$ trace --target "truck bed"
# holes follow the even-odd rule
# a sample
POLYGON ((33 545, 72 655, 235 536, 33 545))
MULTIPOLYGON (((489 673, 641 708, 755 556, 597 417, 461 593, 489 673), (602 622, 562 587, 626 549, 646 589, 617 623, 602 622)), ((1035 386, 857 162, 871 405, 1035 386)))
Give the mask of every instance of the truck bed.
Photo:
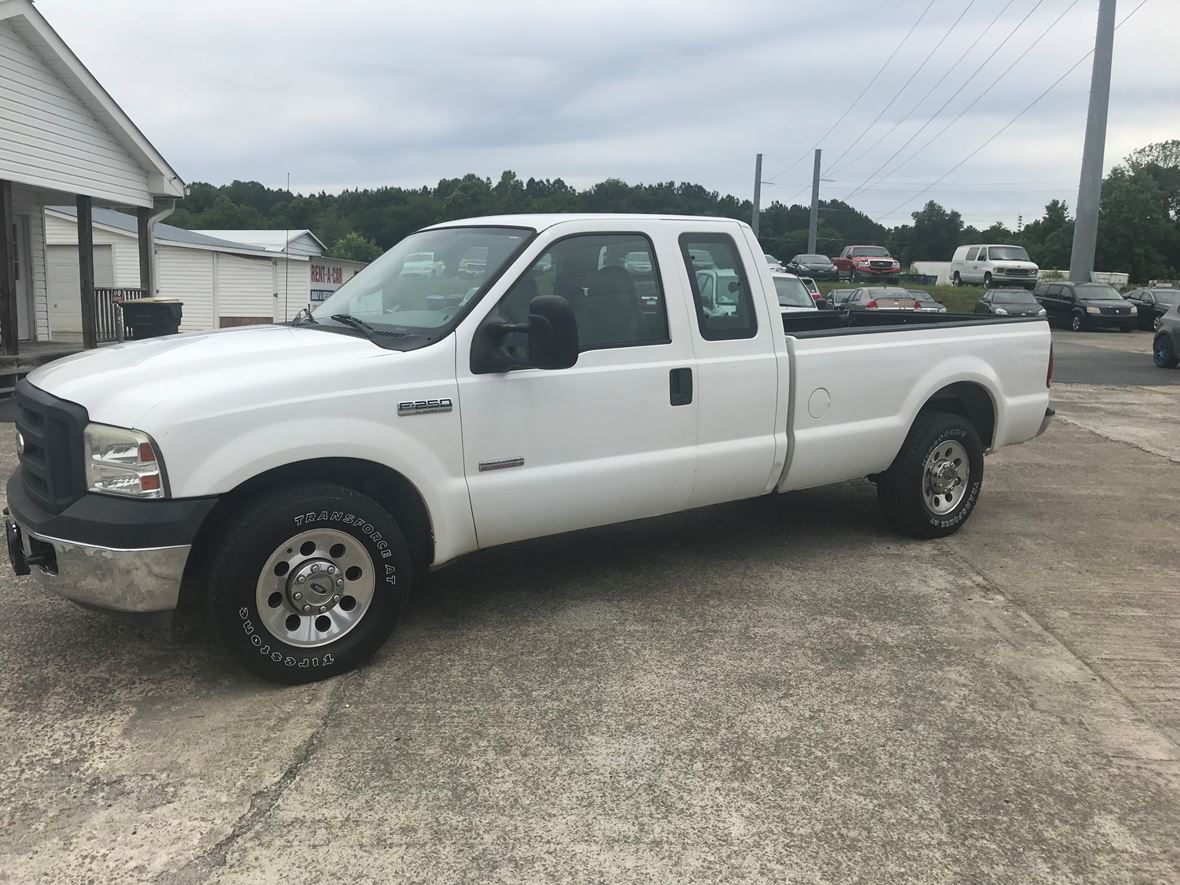
POLYGON ((935 313, 912 311, 830 311, 787 313, 782 315, 784 331, 789 337, 806 338, 842 334, 860 334, 883 331, 895 331, 908 327, 990 325, 1035 322, 1044 322, 1044 318, 1028 317, 1000 317, 978 314, 935 313))

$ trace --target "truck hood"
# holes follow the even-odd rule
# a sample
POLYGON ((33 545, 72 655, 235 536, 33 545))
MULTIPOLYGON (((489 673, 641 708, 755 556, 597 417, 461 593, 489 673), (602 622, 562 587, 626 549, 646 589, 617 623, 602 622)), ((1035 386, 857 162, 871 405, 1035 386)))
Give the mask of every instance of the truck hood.
POLYGON ((38 368, 27 377, 30 383, 54 396, 83 405, 93 421, 133 427, 151 409, 162 401, 192 394, 262 387, 272 381, 296 386, 303 377, 344 360, 355 361, 370 356, 398 356, 357 335, 300 327, 266 325, 178 335, 115 345, 69 356, 38 368))

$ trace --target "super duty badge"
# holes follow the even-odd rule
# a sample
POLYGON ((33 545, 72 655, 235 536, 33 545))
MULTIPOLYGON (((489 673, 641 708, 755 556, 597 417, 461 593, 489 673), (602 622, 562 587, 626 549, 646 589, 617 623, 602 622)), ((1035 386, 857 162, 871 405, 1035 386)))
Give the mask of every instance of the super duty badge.
POLYGON ((415 401, 404 401, 398 403, 398 416, 418 415, 452 411, 453 405, 451 398, 441 398, 415 401))

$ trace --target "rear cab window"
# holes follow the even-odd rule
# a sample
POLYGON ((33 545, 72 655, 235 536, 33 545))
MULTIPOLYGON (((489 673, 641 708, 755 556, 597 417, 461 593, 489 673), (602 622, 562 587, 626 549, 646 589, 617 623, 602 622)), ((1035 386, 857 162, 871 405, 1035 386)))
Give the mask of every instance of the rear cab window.
POLYGON ((757 334, 757 321, 749 280, 736 243, 732 236, 722 233, 685 233, 678 238, 692 292, 699 332, 705 340, 727 340, 751 338, 757 334))

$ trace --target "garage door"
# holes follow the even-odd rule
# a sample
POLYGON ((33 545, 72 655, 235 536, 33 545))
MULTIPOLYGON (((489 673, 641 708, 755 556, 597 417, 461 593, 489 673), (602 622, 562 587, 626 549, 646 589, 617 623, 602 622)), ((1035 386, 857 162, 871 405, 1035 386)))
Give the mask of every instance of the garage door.
MULTIPOLYGON (((54 333, 63 332, 81 333, 81 313, 79 261, 77 246, 51 245, 47 247, 47 279, 50 326, 54 333)), ((114 287, 113 263, 113 248, 109 245, 95 245, 94 249, 95 287, 114 287)))

